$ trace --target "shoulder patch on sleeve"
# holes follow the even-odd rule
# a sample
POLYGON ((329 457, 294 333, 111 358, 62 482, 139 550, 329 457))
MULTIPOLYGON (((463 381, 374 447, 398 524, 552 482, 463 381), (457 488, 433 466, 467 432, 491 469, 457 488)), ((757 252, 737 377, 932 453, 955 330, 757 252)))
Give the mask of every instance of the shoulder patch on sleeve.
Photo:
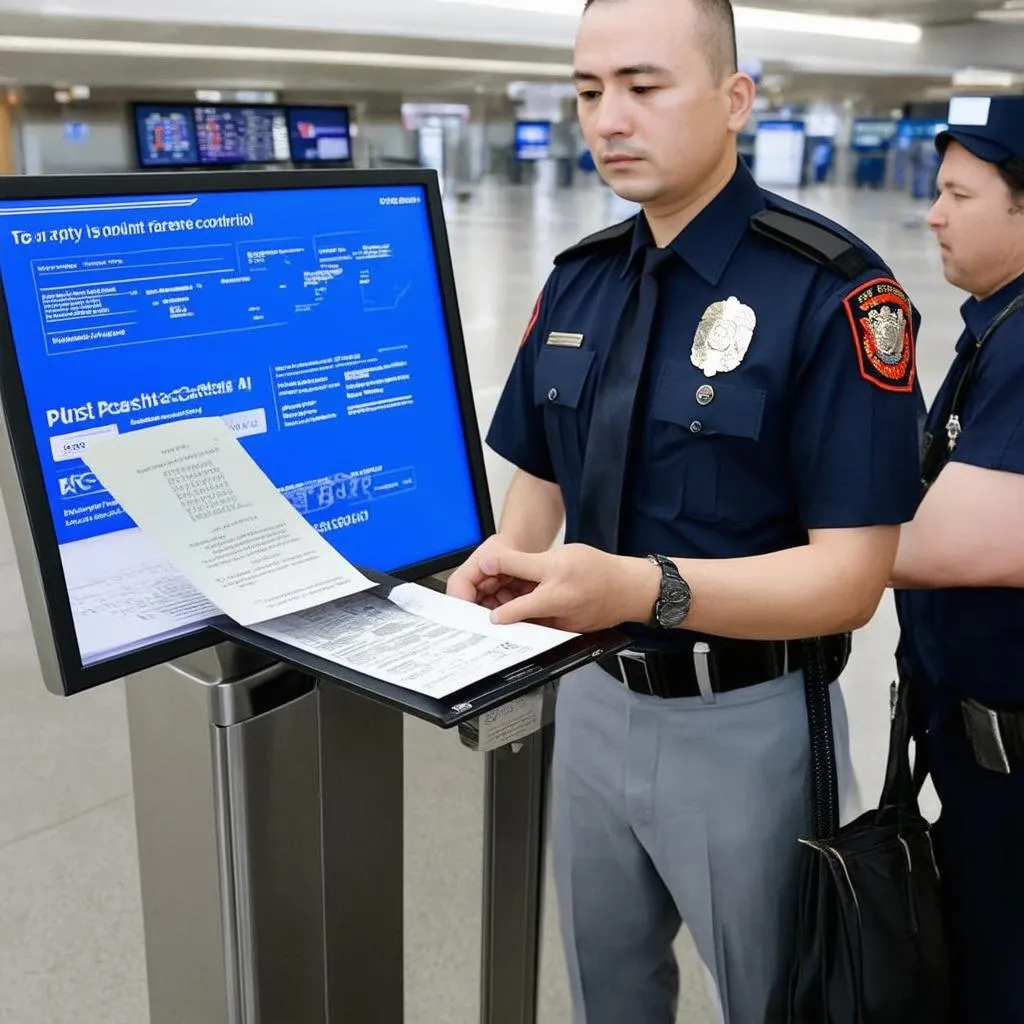
POLYGON ((845 297, 843 303, 851 326, 862 378, 884 390, 905 393, 913 392, 916 373, 916 360, 912 305, 906 293, 892 277, 880 277, 859 286, 845 297))
POLYGON ((559 254, 554 261, 556 265, 591 251, 597 250, 609 244, 632 236, 637 218, 635 216, 625 221, 586 237, 582 240, 559 254))
POLYGON ((531 334, 538 322, 540 315, 543 297, 543 290, 537 298, 519 347, 521 350, 527 343, 531 334))

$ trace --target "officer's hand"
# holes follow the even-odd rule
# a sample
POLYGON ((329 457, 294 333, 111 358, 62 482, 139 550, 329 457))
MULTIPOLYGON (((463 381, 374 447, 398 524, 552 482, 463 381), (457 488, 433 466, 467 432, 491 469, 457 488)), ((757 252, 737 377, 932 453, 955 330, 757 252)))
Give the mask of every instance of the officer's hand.
POLYGON ((481 567, 481 560, 502 557, 513 551, 499 535, 491 537, 474 552, 465 563, 450 576, 447 583, 447 595, 481 605, 492 610, 527 594, 535 588, 535 584, 522 581, 507 575, 494 575, 486 573, 481 567))
POLYGON ((612 555, 584 545, 569 545, 543 554, 526 554, 505 549, 487 552, 479 561, 482 572, 494 579, 515 578, 525 585, 534 584, 533 591, 503 604, 492 613, 493 622, 503 624, 529 620, 580 633, 593 632, 619 625, 627 621, 647 621, 658 593, 660 574, 658 567, 645 560, 612 555))

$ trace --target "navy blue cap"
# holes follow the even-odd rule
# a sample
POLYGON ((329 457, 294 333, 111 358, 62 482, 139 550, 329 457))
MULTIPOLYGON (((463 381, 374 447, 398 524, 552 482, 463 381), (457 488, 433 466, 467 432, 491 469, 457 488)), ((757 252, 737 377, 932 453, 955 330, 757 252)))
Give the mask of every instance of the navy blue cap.
POLYGON ((949 141, 955 140, 980 159, 990 163, 1001 164, 1013 158, 1024 158, 1024 95, 990 97, 973 96, 952 98, 950 105, 947 130, 937 135, 936 144, 943 153, 949 141))

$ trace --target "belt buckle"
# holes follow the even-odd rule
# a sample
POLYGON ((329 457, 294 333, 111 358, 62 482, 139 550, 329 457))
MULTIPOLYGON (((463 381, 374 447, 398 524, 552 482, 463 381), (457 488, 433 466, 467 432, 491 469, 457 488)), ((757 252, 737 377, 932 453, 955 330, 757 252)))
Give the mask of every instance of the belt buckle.
POLYGON ((630 685, 631 676, 631 670, 638 666, 642 668, 643 677, 646 683, 646 691, 648 695, 655 696, 654 688, 646 658, 646 654, 642 652, 637 652, 626 650, 616 656, 618 661, 624 684, 627 688, 632 689, 630 685))
POLYGON ((983 768, 1004 775, 1011 775, 1011 768, 1001 724, 998 713, 973 700, 962 701, 962 710, 969 740, 973 748, 977 762, 983 768))

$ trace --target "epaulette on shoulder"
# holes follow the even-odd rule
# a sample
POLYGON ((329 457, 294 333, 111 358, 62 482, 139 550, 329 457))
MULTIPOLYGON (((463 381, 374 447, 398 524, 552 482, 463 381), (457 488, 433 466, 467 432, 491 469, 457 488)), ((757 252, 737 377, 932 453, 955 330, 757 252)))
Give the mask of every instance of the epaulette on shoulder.
POLYGON ((860 277, 871 265, 865 253, 848 239, 822 225, 794 214, 776 209, 767 209, 751 217, 751 227, 755 232, 780 244, 850 280, 860 277))
POLYGON ((562 252, 554 258, 555 265, 560 264, 590 252, 597 250, 631 235, 634 230, 636 219, 635 215, 634 217, 589 236, 562 252))

